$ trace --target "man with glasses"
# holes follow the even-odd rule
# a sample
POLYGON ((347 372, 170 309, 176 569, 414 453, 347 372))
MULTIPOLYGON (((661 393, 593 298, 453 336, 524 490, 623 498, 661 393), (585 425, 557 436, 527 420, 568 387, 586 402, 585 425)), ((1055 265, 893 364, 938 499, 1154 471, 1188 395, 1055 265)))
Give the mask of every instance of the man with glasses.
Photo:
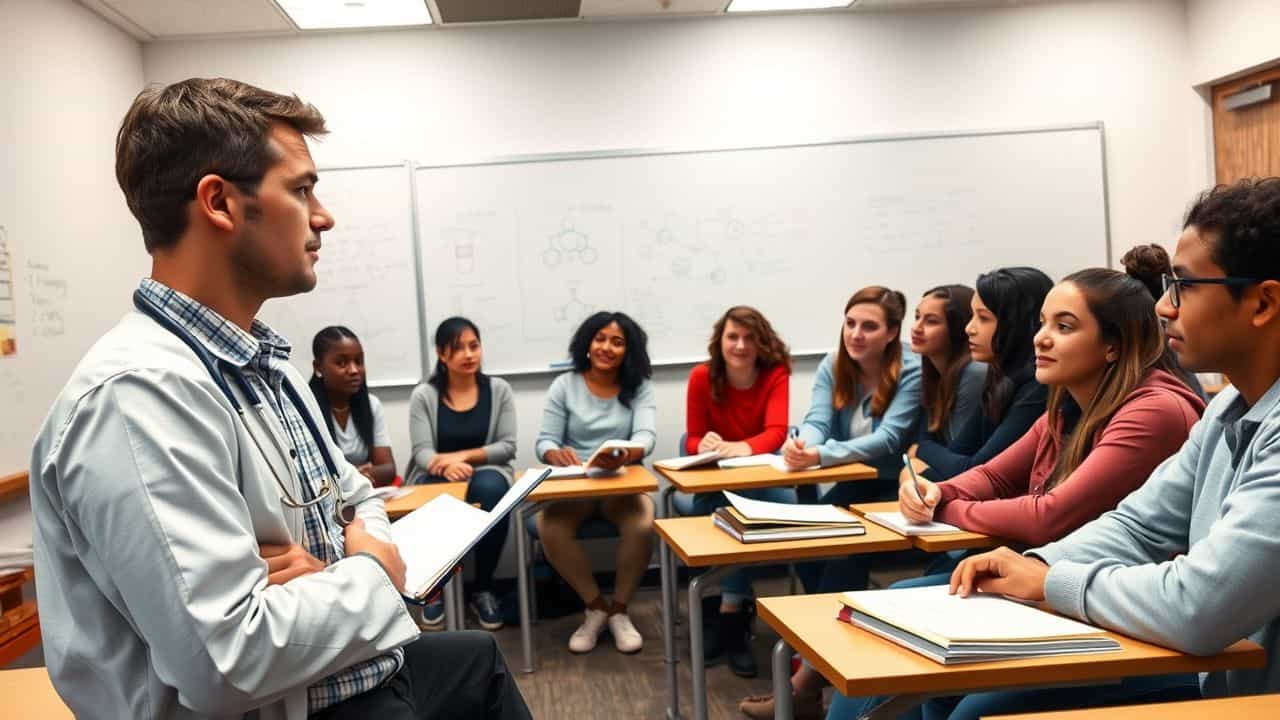
MULTIPOLYGON (((1243 637, 1263 645, 1269 658, 1266 668, 1202 674, 1200 686, 1205 697, 1280 691, 1280 594, 1271 586, 1280 575, 1280 177, 1219 187, 1200 195, 1188 213, 1157 312, 1166 322, 1170 347, 1187 370, 1223 372, 1233 383, 1212 402, 1180 451, 1155 470, 1150 479, 1116 508, 1057 542, 1019 554, 1003 548, 964 560, 952 576, 951 589, 963 595, 976 591, 1002 593, 1027 600, 1045 601, 1061 613, 1141 639, 1197 655, 1215 654, 1243 637)), ((1073 693, 1065 704, 1061 693, 1020 692, 1023 709, 1041 709, 1049 704, 1083 706, 1093 700, 1088 693, 1073 693)), ((961 703, 960 710, 978 707, 983 696, 971 696, 961 703)))

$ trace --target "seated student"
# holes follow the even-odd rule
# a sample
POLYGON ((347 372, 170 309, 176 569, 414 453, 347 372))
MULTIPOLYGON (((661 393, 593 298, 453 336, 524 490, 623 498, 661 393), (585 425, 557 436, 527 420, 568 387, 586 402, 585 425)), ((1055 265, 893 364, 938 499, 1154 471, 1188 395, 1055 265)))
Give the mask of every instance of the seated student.
MULTIPOLYGON (((582 322, 568 346, 574 369, 555 378, 548 392, 536 446, 537 458, 553 466, 583 464, 603 442, 613 439, 630 440, 644 445, 618 458, 606 458, 609 467, 638 462, 652 452, 656 439, 656 406, 645 332, 627 315, 620 312, 597 312, 582 322)), ((627 605, 645 571, 652 552, 654 505, 646 494, 552 503, 536 519, 547 560, 586 603, 584 622, 570 637, 569 648, 574 653, 591 652, 606 624, 619 652, 638 653, 644 641, 627 614, 627 605), (621 536, 617 548, 614 598, 606 602, 594 578, 588 558, 576 534, 582 523, 595 515, 616 525, 621 536)))
POLYGON ((229 79, 190 79, 138 93, 116 137, 116 175, 151 258, 151 271, 134 292, 134 307, 87 352, 54 402, 33 447, 30 488, 39 608, 49 677, 76 717, 178 719, 247 717, 278 720, 372 718, 530 718, 530 714, 491 634, 480 632, 420 634, 404 603, 405 564, 391 538, 383 503, 322 428, 327 420, 289 359, 290 343, 255 317, 265 300, 312 291, 321 237, 335 222, 314 191, 318 177, 305 137, 325 133, 325 121, 315 106, 229 79))
MULTIPOLYGON (((1280 197, 1280 179, 1271 178, 1218 187, 1201 195, 1188 212, 1157 312, 1166 322, 1170 348, 1189 372, 1225 372, 1233 385, 1216 396, 1182 448, 1115 509, 1058 541, 1020 555, 1006 548, 966 559, 951 577, 952 590, 964 596, 974 591, 1001 593, 1032 601, 1045 601, 1059 613, 1142 640, 1198 655, 1210 655, 1245 637, 1262 645, 1269 659, 1262 669, 1208 672, 1200 676, 1199 690, 1207 697, 1280 692, 1280 595, 1268 589, 1280 572, 1280 423, 1280 197)), ((996 706, 1000 713, 1146 701, 1148 686, 1144 678, 1130 678, 1083 693, 1067 691, 1012 691, 967 696, 951 717, 966 717, 996 706)))
MULTIPOLYGON (((1041 313, 1041 327, 1035 337, 1037 381, 1051 389, 1048 409, 1025 436, 989 462, 938 485, 921 478, 914 489, 907 482, 899 489, 901 512, 910 520, 924 523, 935 518, 967 530, 991 534, 1022 545, 1040 545, 1063 536, 1114 507, 1183 444, 1204 409, 1204 402, 1173 373, 1152 298, 1143 283, 1142 271, 1152 269, 1145 252, 1128 257, 1127 274, 1108 269, 1089 269, 1069 275, 1046 296, 1041 313)), ((859 717, 876 703, 866 699, 835 697, 828 720, 859 717)), ((936 573, 895 586, 947 584, 951 572, 936 573)), ((1170 683, 1194 683, 1194 675, 1169 678, 1170 683)))
MULTIPOLYGON (((981 395, 987 373, 987 364, 972 359, 967 328, 972 318, 973 289, 961 285, 944 285, 927 290, 917 306, 910 337, 911 351, 921 358, 921 416, 918 425, 917 443, 908 452, 915 457, 920 443, 930 442, 949 448, 971 423, 977 423, 982 410, 981 395)), ((899 478, 900 483, 911 475, 905 466, 899 478)), ((917 472, 927 471, 922 462, 917 472)))
MULTIPOLYGON (((513 463, 516 453, 517 421, 512 391, 507 381, 486 375, 481 371, 483 352, 478 328, 466 318, 450 317, 440 323, 434 337, 438 363, 428 381, 414 389, 409 402, 409 421, 412 455, 406 471, 407 484, 451 482, 468 482, 466 502, 478 504, 484 511, 492 510, 507 491, 513 479, 513 463)), ((471 605, 482 627, 494 631, 503 627, 502 613, 493 591, 493 577, 508 533, 508 523, 498 523, 476 546, 471 605)), ((443 603, 438 600, 423 607, 423 623, 427 629, 438 629, 444 622, 443 603)))
MULTIPOLYGON (((692 368, 687 387, 687 433, 683 452, 692 454, 714 450, 728 457, 770 453, 779 449, 787 435, 791 358, 787 347, 760 311, 744 305, 731 308, 715 323, 708 349, 710 360, 692 368)), ((727 574, 721 582, 722 595, 719 614, 707 617, 715 636, 706 644, 709 661, 726 652, 730 670, 741 677, 753 677, 759 672, 750 647, 751 607, 743 604, 753 594, 747 569, 727 574)), ((690 496, 680 492, 675 498, 676 509, 683 515, 707 515, 728 502, 721 491, 690 496)), ((797 502, 794 488, 780 487, 740 491, 746 497, 775 502, 797 502)))
MULTIPOLYGON (((900 336, 906 302, 901 292, 871 285, 856 292, 846 304, 839 348, 824 358, 817 369, 811 404, 796 438, 789 438, 783 445, 783 455, 788 467, 799 468, 820 464, 824 467, 862 461, 877 467, 881 476, 875 481, 852 481, 838 483, 821 497, 820 503, 842 505, 884 498, 893 494, 902 465, 901 455, 909 442, 920 408, 920 363, 916 356, 903 348, 900 336)), ((856 555, 840 560, 800 563, 796 569, 808 593, 866 588, 870 566, 866 556, 856 555)), ((821 712, 822 676, 805 664, 791 680, 799 695, 795 707, 797 717, 811 717, 821 712), (816 699, 817 710, 804 703, 816 699)), ((738 706, 750 718, 773 718, 772 695, 746 697, 738 706)))
POLYGON ((988 365, 982 396, 983 412, 978 421, 960 429, 950 443, 941 443, 931 438, 923 438, 917 445, 915 457, 926 466, 925 476, 935 480, 950 478, 997 455, 1024 434, 1044 411, 1047 392, 1035 379, 1033 350, 1031 338, 1037 326, 1036 317, 1046 294, 1054 284, 1042 271, 1028 267, 1008 267, 978 276, 972 301, 973 315, 967 328, 972 358, 988 365))
POLYGON ((316 333, 312 344, 314 373, 309 381, 309 385, 326 419, 330 433, 348 461, 377 486, 391 483, 396 475, 390 440, 380 400, 368 391, 363 348, 355 334, 345 326, 329 326, 316 333))

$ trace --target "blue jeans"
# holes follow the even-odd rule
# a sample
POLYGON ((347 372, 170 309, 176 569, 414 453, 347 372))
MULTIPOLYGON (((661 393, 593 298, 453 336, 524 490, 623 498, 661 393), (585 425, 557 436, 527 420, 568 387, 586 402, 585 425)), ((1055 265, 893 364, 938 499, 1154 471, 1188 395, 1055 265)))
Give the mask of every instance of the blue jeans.
MULTIPOLYGON (((760 568, 755 565, 730 572, 723 577, 720 584, 723 602, 729 605, 737 605, 746 599, 754 597, 752 579, 760 568)), ((694 495, 676 492, 673 500, 676 511, 683 516, 708 515, 718 508, 729 505, 728 500, 722 492, 701 493, 694 495)), ((793 504, 797 503, 796 490, 785 486, 735 491, 738 495, 757 500, 793 504)))
MULTIPOLYGON (((931 720, 970 720, 997 715, 1064 710, 1132 704, 1180 701, 1201 698, 1197 674, 1176 674, 1125 678, 1117 683, 1085 687, 995 691, 961 696, 933 698, 915 710, 902 714, 900 718, 931 720)), ((828 712, 826 720, 852 720, 869 711, 885 699, 881 697, 861 698, 848 698, 836 693, 828 712)))
MULTIPOLYGON (((797 563, 797 571, 806 592, 810 594, 867 589, 872 558, 865 554, 855 554, 847 557, 832 560, 797 563)), ((893 499, 897 497, 897 478, 879 478, 875 480, 839 482, 819 498, 816 504, 831 504, 843 507, 851 504, 893 499)))
MULTIPOLYGON (((493 578, 507 537, 509 524, 501 521, 475 545, 474 554, 475 559, 473 592, 493 591, 493 578)), ((509 489, 508 481, 503 474, 493 468, 477 469, 468 483, 466 502, 479 505, 485 511, 492 510, 509 489)), ((443 476, 427 476, 420 482, 424 484, 447 482, 443 476)))

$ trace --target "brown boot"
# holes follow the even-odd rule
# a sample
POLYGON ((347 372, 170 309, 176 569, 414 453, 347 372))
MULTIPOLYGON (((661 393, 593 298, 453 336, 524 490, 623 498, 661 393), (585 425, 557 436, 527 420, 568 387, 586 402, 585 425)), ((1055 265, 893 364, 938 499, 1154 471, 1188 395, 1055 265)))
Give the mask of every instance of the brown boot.
MULTIPOLYGON (((824 720, 825 716, 821 692, 811 695, 798 695, 793 691, 792 696, 793 720, 824 720)), ((742 714, 752 720, 770 720, 774 717, 775 709, 774 696, 770 695, 749 696, 740 702, 739 709, 742 714)))

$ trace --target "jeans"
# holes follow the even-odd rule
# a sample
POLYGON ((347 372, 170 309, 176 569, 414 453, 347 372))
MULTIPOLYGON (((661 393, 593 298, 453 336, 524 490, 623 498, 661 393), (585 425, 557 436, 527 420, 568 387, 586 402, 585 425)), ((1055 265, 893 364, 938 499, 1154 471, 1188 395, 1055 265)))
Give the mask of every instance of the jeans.
MULTIPOLYGON (((997 715, 1064 710, 1131 704, 1200 699, 1198 674, 1175 674, 1126 678, 1116 683, 1095 686, 1049 689, 1005 690, 931 699, 920 707, 898 717, 927 720, 970 720, 997 715)), ((837 693, 828 711, 827 720, 851 720, 861 717, 887 698, 881 697, 849 698, 837 693)))
MULTIPOLYGON (((473 592, 492 591, 494 575, 508 534, 509 522, 500 522, 476 544, 474 551, 475 562, 473 592)), ((509 489, 508 481, 503 474, 492 468, 477 469, 469 481, 466 502, 477 504, 485 511, 492 510, 509 489)), ((426 476, 421 482, 425 484, 431 483, 448 482, 443 476, 426 476)))
MULTIPOLYGON (((723 602, 729 605, 737 605, 747 599, 754 597, 751 582, 761 568, 757 566, 749 566, 726 574, 722 579, 720 584, 723 602)), ((718 508, 729 505, 729 501, 722 492, 701 493, 694 495, 676 492, 673 499, 676 512, 684 516, 694 516, 709 515, 718 508)), ((793 504, 797 502, 796 489, 787 487, 773 487, 735 491, 739 495, 756 500, 793 504)))

